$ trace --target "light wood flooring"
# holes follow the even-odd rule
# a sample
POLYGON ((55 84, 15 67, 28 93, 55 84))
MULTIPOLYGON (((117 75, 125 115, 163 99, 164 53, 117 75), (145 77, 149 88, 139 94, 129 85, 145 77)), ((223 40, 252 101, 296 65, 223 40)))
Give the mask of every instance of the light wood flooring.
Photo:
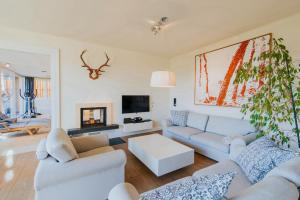
MULTIPOLYGON (((0 200, 33 200, 34 198, 33 181, 34 173, 38 163, 35 157, 35 152, 25 152, 27 153, 12 154, 8 154, 4 156, 0 156, 0 200)), ((113 146, 116 149, 123 149, 127 155, 127 162, 125 171, 126 177, 125 176, 126 181, 134 185, 140 193, 181 178, 192 175, 193 172, 199 169, 206 167, 215 163, 215 161, 196 153, 195 156, 195 164, 170 173, 160 177, 157 177, 135 157, 128 151, 127 143, 113 146)), ((127 137, 123 140, 128 141, 127 137)))

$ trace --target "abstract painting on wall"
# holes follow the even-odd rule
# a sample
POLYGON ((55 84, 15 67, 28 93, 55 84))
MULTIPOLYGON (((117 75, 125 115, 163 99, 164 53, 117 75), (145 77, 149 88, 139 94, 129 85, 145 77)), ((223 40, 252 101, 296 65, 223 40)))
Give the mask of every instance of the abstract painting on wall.
MULTIPOLYGON (((195 96, 194 94, 195 104, 213 105, 222 106, 233 106, 238 107, 246 101, 249 96, 254 93, 259 86, 263 84, 263 80, 250 80, 242 84, 235 84, 234 82, 237 70, 245 63, 250 61, 253 62, 259 62, 254 59, 263 52, 271 50, 271 46, 272 34, 270 33, 235 44, 204 53, 195 56, 195 96)), ((268 61, 260 63, 262 71, 268 61)))

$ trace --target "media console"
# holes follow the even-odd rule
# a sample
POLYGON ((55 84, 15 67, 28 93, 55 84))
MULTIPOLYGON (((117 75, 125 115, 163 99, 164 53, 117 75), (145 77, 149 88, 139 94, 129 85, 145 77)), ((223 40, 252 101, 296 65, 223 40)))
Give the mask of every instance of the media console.
POLYGON ((140 131, 150 129, 154 128, 153 127, 153 121, 149 119, 145 119, 147 120, 143 120, 135 122, 127 122, 123 124, 123 132, 131 132, 140 131))

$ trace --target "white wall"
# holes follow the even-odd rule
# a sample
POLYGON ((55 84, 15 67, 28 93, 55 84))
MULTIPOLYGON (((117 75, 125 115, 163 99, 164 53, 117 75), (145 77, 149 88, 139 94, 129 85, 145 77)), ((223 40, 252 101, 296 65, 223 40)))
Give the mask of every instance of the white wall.
POLYGON ((144 54, 120 49, 96 45, 89 43, 58 37, 13 29, 3 28, 0 28, 0 47, 2 42, 6 43, 8 42, 19 45, 40 48, 60 48, 60 63, 61 111, 61 122, 63 128, 74 128, 76 123, 75 114, 75 107, 76 103, 95 102, 108 101, 113 103, 113 121, 118 124, 122 121, 124 116, 121 115, 121 94, 149 94, 153 105, 151 113, 146 114, 142 114, 142 117, 152 118, 157 121, 168 116, 169 98, 169 93, 166 89, 152 88, 149 85, 150 77, 152 71, 160 69, 167 69, 169 64, 169 60, 164 58, 144 54), (110 63, 112 67, 104 69, 107 71, 97 80, 92 80, 88 78, 88 71, 81 67, 81 62, 79 55, 83 49, 89 49, 86 57, 89 63, 95 66, 104 63, 105 59, 104 53, 106 50, 111 58, 110 63))
POLYGON ((171 59, 170 64, 171 70, 175 72, 177 77, 177 86, 171 89, 170 96, 170 105, 171 109, 188 110, 192 110, 196 112, 227 116, 237 117, 238 118, 243 116, 240 112, 239 108, 196 105, 194 105, 194 69, 195 55, 198 54, 232 44, 267 33, 272 32, 275 38, 281 37, 285 39, 285 42, 290 52, 294 59, 300 59, 300 42, 299 38, 300 34, 300 12, 299 14, 280 20, 241 34, 235 36, 198 49, 194 51, 181 55, 175 57, 171 59), (177 107, 175 108, 172 106, 173 98, 177 98, 177 107))

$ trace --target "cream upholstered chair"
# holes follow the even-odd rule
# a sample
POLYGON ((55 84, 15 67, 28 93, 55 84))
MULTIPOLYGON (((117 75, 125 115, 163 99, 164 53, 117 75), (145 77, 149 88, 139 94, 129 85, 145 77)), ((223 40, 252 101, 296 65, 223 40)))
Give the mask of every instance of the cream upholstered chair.
POLYGON ((41 141, 36 152, 37 157, 40 161, 35 174, 34 184, 36 200, 65 200, 69 199, 76 200, 102 200, 107 198, 110 190, 117 184, 124 182, 124 172, 126 161, 126 156, 123 150, 115 150, 109 145, 107 136, 103 134, 73 138, 69 138, 63 129, 57 129, 52 131, 51 131, 47 138, 41 141))

